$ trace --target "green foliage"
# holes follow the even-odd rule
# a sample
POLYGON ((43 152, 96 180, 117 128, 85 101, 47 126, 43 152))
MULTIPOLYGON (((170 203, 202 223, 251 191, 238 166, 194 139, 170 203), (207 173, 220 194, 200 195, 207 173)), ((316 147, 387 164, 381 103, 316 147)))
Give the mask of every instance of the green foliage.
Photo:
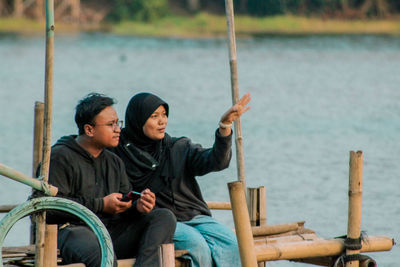
POLYGON ((342 0, 284 0, 285 10, 285 11, 290 13, 293 14, 319 14, 324 12, 338 9, 342 0))
POLYGON ((282 1, 280 0, 262 0, 264 1, 256 0, 248 0, 248 11, 250 15, 262 16, 269 15, 275 15, 282 14, 283 12, 282 1))
POLYGON ((132 20, 150 22, 163 17, 167 14, 168 9, 167 0, 116 0, 113 6, 113 8, 108 17, 111 21, 132 20))

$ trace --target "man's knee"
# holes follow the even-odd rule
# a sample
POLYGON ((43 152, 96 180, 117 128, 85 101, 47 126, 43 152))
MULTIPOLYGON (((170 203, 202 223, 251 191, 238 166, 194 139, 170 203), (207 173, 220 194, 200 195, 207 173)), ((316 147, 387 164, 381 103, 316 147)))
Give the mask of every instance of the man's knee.
POLYGON ((172 230, 173 233, 175 231, 176 223, 176 218, 174 214, 168 209, 160 208, 161 209, 156 209, 150 212, 150 213, 146 215, 149 216, 149 220, 150 222, 162 224, 165 229, 172 230))
POLYGON ((72 263, 81 262, 86 264, 86 266, 99 266, 101 259, 101 253, 100 246, 96 237, 94 233, 89 229, 85 227, 77 226, 79 227, 69 227, 58 232, 58 245, 60 249, 61 255, 64 263, 72 263))

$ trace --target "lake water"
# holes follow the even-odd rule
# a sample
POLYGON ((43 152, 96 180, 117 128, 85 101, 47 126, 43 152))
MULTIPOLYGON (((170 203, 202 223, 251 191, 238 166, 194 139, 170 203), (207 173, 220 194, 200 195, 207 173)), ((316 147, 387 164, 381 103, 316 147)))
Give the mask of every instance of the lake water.
MULTIPOLYGON (((242 118, 247 186, 255 187, 264 185, 267 189, 267 220, 270 225, 305 220, 307 227, 316 231, 319 236, 329 238, 345 234, 347 230, 349 151, 362 150, 364 154, 362 228, 370 236, 385 235, 400 240, 400 136, 400 37, 378 36, 313 36, 297 37, 272 36, 239 40, 237 44, 240 94, 252 93, 251 110, 242 118)), ((120 118, 124 119, 124 108, 132 95, 141 91, 150 91, 162 97, 170 106, 169 126, 166 131, 175 136, 189 136, 195 142, 208 146, 212 145, 214 133, 221 115, 231 104, 231 94, 227 44, 224 39, 191 40, 126 37, 101 34, 79 34, 64 36, 56 36, 54 64, 54 103, 52 143, 63 135, 77 132, 73 119, 75 105, 80 98, 92 91, 104 93, 119 100, 116 108, 120 118)), ((24 37, 13 35, 1 35, 0 41, 0 162, 31 175, 33 110, 35 100, 43 101, 45 37, 24 37)), ((227 183, 236 179, 236 161, 234 157, 229 168, 221 172, 207 175, 198 179, 207 200, 228 201, 227 183)), ((31 191, 29 187, 2 177, 0 181, 0 204, 15 204, 23 202, 31 191)), ((28 243, 28 220, 24 219, 16 225, 7 237, 5 245, 23 245, 28 243)), ((397 267, 400 261, 400 250, 397 244, 392 251, 368 254, 378 261, 378 266, 397 267)), ((215 212, 215 217, 233 227, 230 211, 215 212)), ((271 263, 267 266, 305 266, 302 264, 283 261, 271 263)))

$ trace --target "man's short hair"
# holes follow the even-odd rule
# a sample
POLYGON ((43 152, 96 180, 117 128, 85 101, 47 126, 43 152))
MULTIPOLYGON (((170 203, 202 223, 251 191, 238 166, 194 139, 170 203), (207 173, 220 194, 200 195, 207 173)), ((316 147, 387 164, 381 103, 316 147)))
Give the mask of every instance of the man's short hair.
POLYGON ((79 131, 79 136, 85 133, 84 129, 84 125, 87 124, 94 125, 94 120, 97 115, 103 110, 108 107, 116 103, 114 99, 98 93, 91 93, 79 101, 75 109, 76 110, 75 115, 75 121, 78 127, 79 131))

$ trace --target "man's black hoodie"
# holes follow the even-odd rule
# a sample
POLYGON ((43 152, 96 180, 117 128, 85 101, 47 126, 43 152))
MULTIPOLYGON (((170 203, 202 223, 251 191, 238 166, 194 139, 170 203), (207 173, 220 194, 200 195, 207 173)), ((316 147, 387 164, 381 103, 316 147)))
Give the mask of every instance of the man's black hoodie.
MULTIPOLYGON (((97 158, 94 157, 76 142, 76 135, 61 137, 52 148, 50 161, 49 180, 50 184, 58 187, 57 197, 66 198, 77 202, 83 205, 95 213, 107 227, 120 219, 125 214, 121 214, 114 215, 103 213, 104 202, 103 197, 112 193, 118 192, 124 194, 130 191, 131 187, 125 172, 125 168, 123 163, 118 156, 107 150, 103 150, 97 158)), ((75 223, 79 223, 70 216, 64 213, 56 212, 48 215, 48 222, 61 224, 66 222, 75 223)), ((135 207, 129 210, 137 214, 135 207)))

